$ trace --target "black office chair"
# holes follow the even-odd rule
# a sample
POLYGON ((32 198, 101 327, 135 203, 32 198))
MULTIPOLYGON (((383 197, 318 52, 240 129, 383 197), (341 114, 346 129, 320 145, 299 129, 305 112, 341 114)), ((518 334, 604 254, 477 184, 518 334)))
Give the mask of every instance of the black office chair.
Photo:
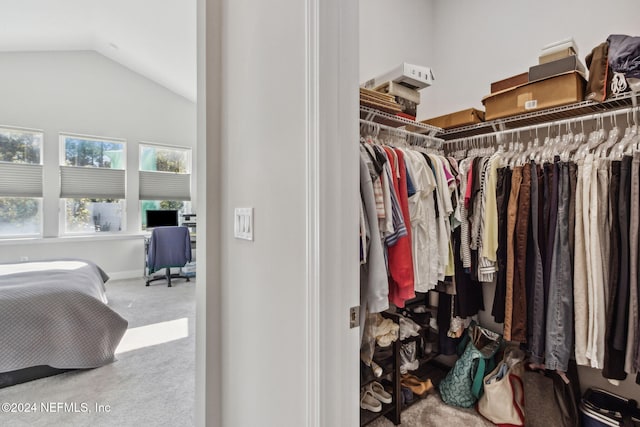
POLYGON ((183 267, 192 260, 191 245, 189 231, 187 227, 177 227, 170 226, 166 227, 158 227, 153 229, 147 252, 147 266, 149 276, 146 281, 146 287, 152 282, 159 280, 166 280, 170 288, 172 278, 183 278, 190 282, 190 277, 181 274, 171 273, 171 267, 183 267), (159 276, 151 276, 151 274, 164 268, 165 270, 165 275, 159 276))

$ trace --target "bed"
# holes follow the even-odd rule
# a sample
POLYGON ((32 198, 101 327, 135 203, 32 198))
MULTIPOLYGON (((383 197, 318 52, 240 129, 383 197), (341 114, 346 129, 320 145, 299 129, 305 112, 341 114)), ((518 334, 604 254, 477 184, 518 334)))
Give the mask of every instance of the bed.
POLYGON ((59 260, 0 264, 0 356, 0 388, 33 379, 73 369, 95 368, 113 362, 116 348, 127 328, 128 322, 108 306, 105 286, 108 276, 96 264, 84 260, 59 260))

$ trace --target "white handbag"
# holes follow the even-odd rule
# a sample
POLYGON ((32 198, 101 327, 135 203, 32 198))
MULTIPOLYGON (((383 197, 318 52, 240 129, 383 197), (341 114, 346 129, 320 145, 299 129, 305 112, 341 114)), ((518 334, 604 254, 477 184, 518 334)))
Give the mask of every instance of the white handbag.
POLYGON ((501 361, 493 371, 486 376, 483 381, 484 392, 477 404, 477 409, 480 414, 498 426, 504 425, 515 426, 524 426, 525 422, 524 411, 524 386, 521 377, 517 374, 523 370, 521 364, 517 364, 510 368, 505 361, 501 361))

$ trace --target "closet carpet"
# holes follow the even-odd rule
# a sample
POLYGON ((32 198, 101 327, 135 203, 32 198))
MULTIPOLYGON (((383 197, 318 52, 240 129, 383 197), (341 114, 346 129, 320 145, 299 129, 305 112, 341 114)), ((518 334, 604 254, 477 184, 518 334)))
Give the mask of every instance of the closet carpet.
POLYGON ((187 282, 181 279, 173 280, 171 288, 158 281, 145 288, 144 279, 107 281, 107 294, 110 306, 129 321, 129 332, 139 334, 133 342, 140 343, 144 338, 146 346, 119 353, 114 363, 95 369, 71 372, 0 389, 0 402, 37 404, 37 412, 20 414, 0 412, 0 426, 18 427, 23 426, 114 426, 123 427, 164 426, 181 427, 194 425, 195 373, 195 279, 187 282), (41 402, 50 403, 63 402, 77 405, 61 409, 56 413, 42 413, 40 406, 41 402), (110 407, 110 412, 96 412, 96 404, 110 407), (86 404, 89 411, 83 412, 82 402, 86 404), (152 325, 148 328, 134 329, 146 325, 152 325), (157 334, 150 334, 149 329, 157 334))
MULTIPOLYGON (((428 395, 428 396, 402 412, 401 418, 402 422, 401 427, 457 427, 461 426, 470 427, 490 427, 495 425, 485 419, 476 412, 473 408, 469 409, 456 408, 445 404, 441 399, 438 393, 428 395)), ((394 427, 394 424, 385 417, 382 417, 369 424, 370 427, 394 427)))

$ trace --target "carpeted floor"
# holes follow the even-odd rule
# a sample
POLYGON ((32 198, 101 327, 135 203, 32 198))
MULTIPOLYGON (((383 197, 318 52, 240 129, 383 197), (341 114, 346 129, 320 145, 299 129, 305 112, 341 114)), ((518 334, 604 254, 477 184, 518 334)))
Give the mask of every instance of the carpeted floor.
MULTIPOLYGON (((495 425, 481 416, 472 408, 468 409, 458 408, 446 405, 441 399, 438 393, 434 393, 429 395, 401 413, 401 427, 457 427, 461 426, 470 427, 490 427, 495 425)), ((370 427, 392 427, 395 425, 385 417, 382 417, 369 424, 370 427)))
POLYGON ((107 282, 107 293, 110 306, 129 321, 129 330, 120 347, 114 363, 96 369, 72 372, 0 389, 0 403, 36 404, 36 412, 19 414, 0 411, 0 426, 116 426, 120 427, 165 426, 179 427, 195 425, 193 414, 195 390, 195 281, 174 280, 172 289, 159 281, 146 288, 142 279, 107 282), (41 403, 50 404, 49 408, 60 411, 43 413, 41 403), (57 406, 59 402, 67 403, 67 407, 57 406))

